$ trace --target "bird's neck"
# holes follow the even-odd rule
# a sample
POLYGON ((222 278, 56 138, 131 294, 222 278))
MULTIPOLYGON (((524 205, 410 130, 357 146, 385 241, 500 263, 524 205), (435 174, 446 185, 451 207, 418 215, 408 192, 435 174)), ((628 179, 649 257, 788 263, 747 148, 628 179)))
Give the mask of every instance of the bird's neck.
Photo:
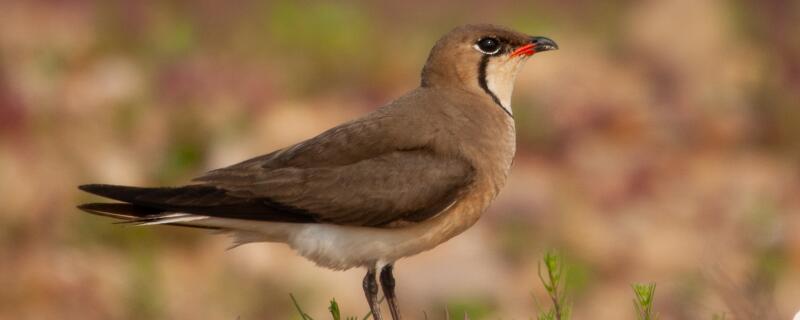
POLYGON ((506 111, 509 115, 513 114, 511 106, 511 99, 516 77, 524 63, 524 59, 505 60, 504 58, 497 58, 491 61, 488 57, 484 57, 480 62, 477 82, 481 88, 495 103, 506 111))

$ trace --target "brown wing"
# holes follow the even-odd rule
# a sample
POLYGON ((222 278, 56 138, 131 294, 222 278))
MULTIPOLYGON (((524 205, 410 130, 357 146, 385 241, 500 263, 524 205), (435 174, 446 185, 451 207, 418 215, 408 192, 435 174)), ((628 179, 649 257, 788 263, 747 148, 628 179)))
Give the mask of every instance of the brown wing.
POLYGON ((472 168, 463 160, 438 156, 426 149, 397 151, 343 166, 314 168, 282 168, 254 173, 250 170, 247 179, 238 174, 231 178, 174 188, 147 188, 106 185, 81 185, 82 190, 127 203, 134 206, 143 218, 153 217, 158 220, 159 213, 178 212, 218 217, 285 222, 322 222, 347 225, 370 226, 379 226, 398 221, 420 221, 435 215, 455 201, 472 180, 472 168))
POLYGON ((419 221, 434 215, 452 203, 469 183, 472 177, 472 167, 463 160, 438 156, 427 149, 390 152, 376 157, 341 166, 310 168, 289 167, 257 172, 246 170, 247 175, 229 171, 230 176, 218 176, 214 179, 208 179, 203 183, 226 191, 229 196, 245 199, 268 199, 277 204, 312 215, 317 221, 351 225, 376 226, 399 220, 419 221))

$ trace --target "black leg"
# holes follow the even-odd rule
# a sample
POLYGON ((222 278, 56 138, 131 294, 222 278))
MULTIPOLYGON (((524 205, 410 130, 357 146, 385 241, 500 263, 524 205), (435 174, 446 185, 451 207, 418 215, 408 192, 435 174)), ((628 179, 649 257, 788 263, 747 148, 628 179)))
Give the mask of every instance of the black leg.
POLYGON ((393 320, 399 320, 401 319, 397 304, 395 292, 395 280, 393 276, 393 264, 387 264, 382 270, 380 276, 380 280, 383 291, 388 303, 393 320))
POLYGON ((375 268, 370 268, 365 276, 362 284, 366 297, 368 303, 371 311, 373 320, 383 320, 380 312, 380 302, 378 299, 378 285, 376 279, 375 268))

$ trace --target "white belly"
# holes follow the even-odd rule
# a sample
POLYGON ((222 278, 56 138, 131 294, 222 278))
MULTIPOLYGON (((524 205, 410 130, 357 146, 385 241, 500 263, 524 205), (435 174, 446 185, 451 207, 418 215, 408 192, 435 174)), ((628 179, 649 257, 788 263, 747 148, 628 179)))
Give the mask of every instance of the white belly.
POLYGON ((426 235, 422 228, 378 228, 345 226, 328 224, 304 223, 257 222, 253 221, 232 219, 210 218, 201 222, 203 225, 227 228, 225 232, 234 236, 235 246, 253 242, 285 242, 299 254, 321 266, 337 270, 344 270, 356 267, 369 267, 382 266, 404 257, 410 256, 430 249, 441 243, 432 235, 426 235))

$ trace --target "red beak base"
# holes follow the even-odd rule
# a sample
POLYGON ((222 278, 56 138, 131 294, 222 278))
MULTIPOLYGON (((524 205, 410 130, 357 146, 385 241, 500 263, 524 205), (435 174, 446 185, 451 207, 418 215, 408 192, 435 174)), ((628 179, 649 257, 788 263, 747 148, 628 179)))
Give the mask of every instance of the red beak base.
POLYGON ((528 56, 532 55, 537 52, 535 49, 535 45, 531 43, 521 46, 513 51, 510 56, 510 57, 521 56, 528 56))

